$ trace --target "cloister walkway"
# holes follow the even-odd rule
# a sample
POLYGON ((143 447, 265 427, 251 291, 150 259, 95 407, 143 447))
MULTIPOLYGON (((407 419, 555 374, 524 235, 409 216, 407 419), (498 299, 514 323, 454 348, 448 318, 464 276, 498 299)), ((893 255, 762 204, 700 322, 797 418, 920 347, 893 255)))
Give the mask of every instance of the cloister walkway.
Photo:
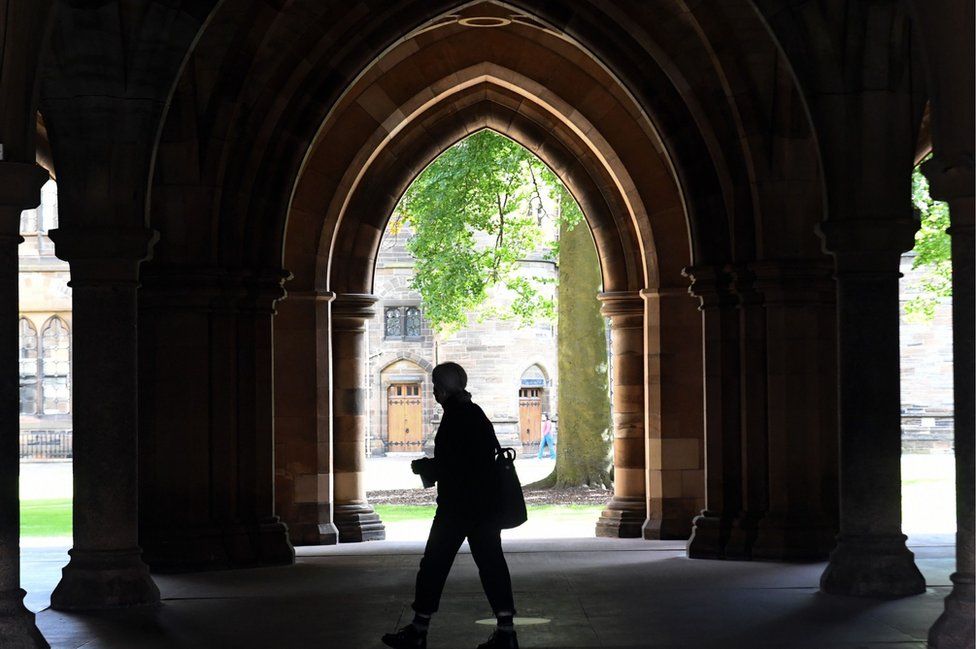
MULTIPOLYGON (((910 544, 929 586, 926 594, 901 600, 871 600, 819 595, 816 584, 825 565, 687 560, 681 543, 607 539, 513 540, 506 543, 520 617, 547 618, 550 622, 519 627, 521 647, 582 648, 586 647, 728 649, 924 648, 928 629, 941 612, 954 565, 952 538, 944 534, 911 537, 910 544)), ((405 620, 422 542, 384 542, 300 549, 296 566, 157 576, 164 603, 159 608, 79 615, 43 610, 36 619, 54 649, 224 649, 277 648, 368 649, 379 648, 378 635, 405 620)), ((465 548, 450 578, 440 614, 435 617, 430 640, 430 649, 462 649, 478 645, 491 630, 475 622, 490 616, 473 563, 465 548)), ((40 609, 55 584, 64 558, 64 548, 24 548, 23 559, 29 606, 40 609)))

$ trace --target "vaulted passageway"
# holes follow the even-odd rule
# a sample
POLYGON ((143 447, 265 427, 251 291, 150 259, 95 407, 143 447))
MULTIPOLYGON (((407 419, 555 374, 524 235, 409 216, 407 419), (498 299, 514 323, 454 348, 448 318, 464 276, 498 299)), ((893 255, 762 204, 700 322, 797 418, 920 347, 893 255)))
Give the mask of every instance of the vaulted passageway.
MULTIPOLYGON (((952 4, 923 11, 912 3, 657 2, 358 2, 124 2, 15 4, 1 65, 1 107, 0 205, 4 207, 5 315, 13 314, 17 216, 37 199, 37 111, 43 115, 42 160, 58 174, 62 223, 50 236, 71 268, 74 291, 76 484, 74 548, 54 605, 65 610, 152 604, 159 598, 147 568, 176 570, 292 563, 294 543, 329 544, 342 532, 365 539, 381 528, 362 491, 362 323, 372 310, 372 268, 383 227, 400 193, 431 158, 468 133, 489 127, 525 145, 558 172, 585 212, 602 260, 604 310, 615 330, 615 493, 600 522, 606 535, 677 539, 692 533, 687 555, 702 558, 823 559, 834 549, 820 588, 829 593, 892 597, 919 593, 925 586, 900 526, 897 310, 898 258, 915 233, 908 192, 923 105, 931 99, 935 158, 924 166, 935 195, 952 206, 959 519, 958 573, 934 640, 972 636, 972 320, 973 278, 972 109, 972 68, 939 48, 944 39, 972 51, 952 4)), ((20 603, 16 516, 0 517, 0 630, 13 629, 21 646, 43 646, 20 603)), ((15 385, 3 382, 0 512, 15 510, 15 385)), ((0 336, 13 377, 13 317, 0 336)))

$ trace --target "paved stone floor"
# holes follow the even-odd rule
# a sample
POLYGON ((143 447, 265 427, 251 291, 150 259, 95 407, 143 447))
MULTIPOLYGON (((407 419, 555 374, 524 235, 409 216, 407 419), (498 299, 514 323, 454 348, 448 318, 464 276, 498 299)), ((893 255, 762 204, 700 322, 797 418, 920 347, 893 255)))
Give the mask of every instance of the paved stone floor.
MULTIPOLYGON (((930 587, 922 596, 890 601, 824 596, 816 591, 823 564, 790 564, 705 561, 685 559, 682 544, 609 539, 515 540, 506 543, 520 616, 551 619, 548 623, 519 627, 522 647, 714 648, 923 648, 927 630, 940 612, 954 562, 950 536, 915 536, 911 543, 930 587)), ((377 636, 407 619, 412 584, 422 545, 417 542, 383 542, 300 549, 296 566, 157 577, 165 603, 155 609, 79 615, 42 610, 37 622, 55 649, 262 648, 371 649, 381 647, 377 636)), ((465 554, 459 557, 431 632, 430 649, 465 649, 483 641, 490 629, 475 622, 490 615, 471 557, 465 554)), ((63 548, 25 548, 24 572, 33 607, 42 608, 63 564, 63 548)))

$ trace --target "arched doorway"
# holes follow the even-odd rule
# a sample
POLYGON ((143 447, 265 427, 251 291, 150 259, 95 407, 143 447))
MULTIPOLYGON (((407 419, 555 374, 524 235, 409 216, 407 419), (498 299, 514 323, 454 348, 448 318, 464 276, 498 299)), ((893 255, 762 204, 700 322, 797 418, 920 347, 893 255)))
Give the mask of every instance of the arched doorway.
POLYGON ((537 364, 533 364, 522 373, 518 389, 519 395, 519 434, 523 449, 523 453, 529 454, 538 451, 541 439, 543 413, 548 414, 550 407, 549 381, 542 367, 537 364))
POLYGON ((430 419, 429 402, 432 398, 427 387, 429 379, 426 371, 414 362, 407 360, 398 360, 380 370, 379 383, 382 393, 380 425, 377 432, 381 439, 372 441, 370 448, 382 449, 385 453, 406 453, 413 454, 422 453, 425 445, 431 441, 432 433, 429 423, 430 419))

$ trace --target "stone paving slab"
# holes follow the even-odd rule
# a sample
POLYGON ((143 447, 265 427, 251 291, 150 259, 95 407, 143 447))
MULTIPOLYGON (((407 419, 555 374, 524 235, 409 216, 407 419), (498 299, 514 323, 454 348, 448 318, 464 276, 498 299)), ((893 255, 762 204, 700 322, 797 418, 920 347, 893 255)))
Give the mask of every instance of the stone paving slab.
MULTIPOLYGON (((931 544, 918 563, 932 585, 924 595, 900 600, 871 600, 821 595, 816 587, 823 565, 688 560, 681 544, 607 539, 511 541, 506 544, 520 617, 547 618, 550 622, 520 627, 520 645, 527 648, 579 649, 595 647, 662 649, 672 648, 849 649, 869 647, 922 648, 926 632, 939 613, 949 588, 939 584, 954 554, 951 545, 931 544)), ((377 542, 301 550, 296 566, 156 577, 165 602, 155 609, 76 615, 44 610, 37 622, 55 649, 307 648, 379 649, 378 636, 410 618, 408 608, 422 542, 377 542)), ((431 631, 430 649, 461 649, 478 645, 491 630, 475 622, 490 616, 473 561, 468 553, 460 554, 431 631)))

